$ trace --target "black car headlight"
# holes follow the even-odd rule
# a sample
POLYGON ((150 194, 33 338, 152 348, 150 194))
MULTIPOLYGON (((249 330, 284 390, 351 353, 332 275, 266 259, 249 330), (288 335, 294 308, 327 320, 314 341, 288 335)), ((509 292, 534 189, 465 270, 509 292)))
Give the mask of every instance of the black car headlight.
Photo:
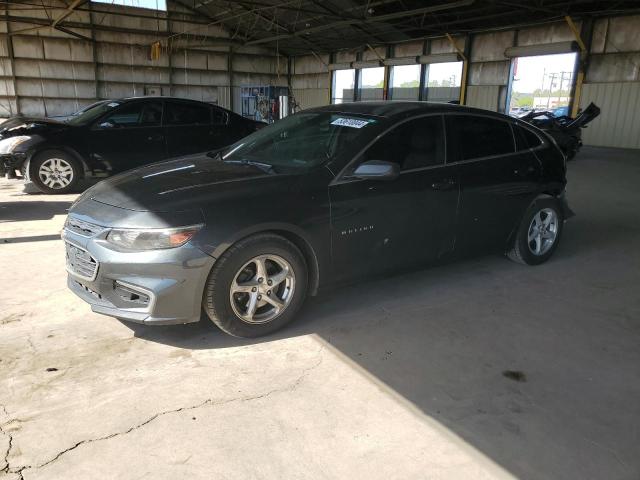
POLYGON ((166 229, 114 229, 109 232, 106 238, 106 241, 120 248, 128 250, 149 250, 175 248, 183 245, 189 241, 203 226, 202 224, 166 229))
POLYGON ((11 153, 21 144, 31 139, 31 136, 13 136, 15 137, 10 137, 0 140, 0 154, 6 154, 11 153))

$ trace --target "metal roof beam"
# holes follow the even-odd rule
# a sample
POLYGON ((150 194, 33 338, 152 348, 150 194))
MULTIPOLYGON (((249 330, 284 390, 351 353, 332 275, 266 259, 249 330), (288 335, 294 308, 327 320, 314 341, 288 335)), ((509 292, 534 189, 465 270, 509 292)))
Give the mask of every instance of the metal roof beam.
POLYGON ((409 10, 360 19, 352 18, 313 27, 294 32, 262 38, 247 42, 247 45, 252 45, 266 43, 293 37, 300 37, 300 36, 318 32, 337 27, 352 25, 364 25, 374 23, 378 23, 414 15, 438 12, 468 6, 474 3, 475 0, 458 0, 458 1, 411 10, 409 10))

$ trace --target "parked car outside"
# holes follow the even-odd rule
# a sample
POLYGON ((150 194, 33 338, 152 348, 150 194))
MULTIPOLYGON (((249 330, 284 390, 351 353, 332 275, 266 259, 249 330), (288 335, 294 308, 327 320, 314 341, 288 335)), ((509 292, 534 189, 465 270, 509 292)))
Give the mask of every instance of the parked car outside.
POLYGON ((207 151, 231 144, 265 125, 208 103, 168 97, 139 97, 103 102, 63 122, 50 119, 15 117, 0 124, 0 159, 5 171, 22 170, 26 179, 32 181, 38 189, 45 193, 66 193, 73 190, 82 177, 106 176, 172 157, 207 151))
POLYGON ((552 112, 554 117, 558 117, 569 116, 569 107, 567 106, 556 107, 552 112))
POLYGON ((235 336, 253 337, 271 333, 292 320, 307 297, 330 285, 450 259, 473 252, 502 251, 515 261, 533 266, 547 261, 557 247, 566 217, 571 216, 565 200, 566 163, 554 140, 535 127, 505 115, 453 105, 416 102, 361 102, 310 109, 286 118, 220 150, 139 168, 106 180, 86 191, 71 207, 63 233, 67 254, 68 286, 96 312, 149 325, 200 321, 202 309, 224 331, 235 336))
POLYGON ((591 103, 574 119, 566 115, 559 115, 558 109, 551 111, 544 111, 532 112, 520 118, 521 120, 529 123, 542 130, 550 136, 557 144, 568 160, 573 159, 582 147, 582 130, 600 114, 600 108, 593 103, 591 103))

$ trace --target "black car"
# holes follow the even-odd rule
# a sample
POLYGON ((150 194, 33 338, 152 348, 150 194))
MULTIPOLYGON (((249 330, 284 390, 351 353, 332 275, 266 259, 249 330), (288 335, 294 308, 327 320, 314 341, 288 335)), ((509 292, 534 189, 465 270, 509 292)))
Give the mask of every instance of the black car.
POLYGON ((568 111, 568 107, 562 107, 558 108, 553 111, 539 111, 531 112, 521 117, 520 120, 525 121, 544 131, 553 138, 568 160, 573 159, 577 154, 582 146, 582 129, 586 128, 589 123, 599 116, 600 112, 600 108, 593 103, 591 103, 574 119, 567 115, 568 111))
POLYGON ((551 137, 531 125, 500 114, 452 105, 414 102, 365 102, 313 108, 286 118, 224 149, 144 167, 107 179, 85 192, 71 208, 63 234, 66 245, 70 288, 100 313, 148 325, 198 322, 202 308, 221 329, 236 336, 259 336, 273 331, 291 321, 307 295, 337 283, 436 262, 479 251, 499 250, 518 262, 534 265, 547 261, 558 245, 565 219, 571 214, 564 199, 566 160, 551 137))
POLYGON ((255 131, 266 124, 244 118, 230 111, 204 102, 164 97, 142 97, 99 102, 64 121, 18 117, 11 118, 0 125, 0 162, 6 172, 20 171, 44 193, 65 193, 71 191, 83 176, 106 176, 167 158, 206 151, 226 146, 255 131))

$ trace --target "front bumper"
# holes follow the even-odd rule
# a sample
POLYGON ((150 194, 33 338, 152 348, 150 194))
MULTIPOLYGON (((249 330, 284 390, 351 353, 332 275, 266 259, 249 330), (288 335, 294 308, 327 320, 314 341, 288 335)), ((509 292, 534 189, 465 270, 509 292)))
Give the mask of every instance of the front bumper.
POLYGON ((82 275, 68 266, 68 288, 88 303, 94 312, 138 323, 163 325, 189 323, 200 321, 202 295, 206 281, 215 259, 189 243, 177 248, 140 252, 121 252, 112 250, 103 239, 109 229, 88 237, 64 228, 63 240, 90 255, 97 263, 95 274, 82 275))
POLYGON ((0 154, 0 171, 3 173, 9 171, 21 169, 21 168, 28 156, 24 153, 8 153, 6 154, 0 154))

